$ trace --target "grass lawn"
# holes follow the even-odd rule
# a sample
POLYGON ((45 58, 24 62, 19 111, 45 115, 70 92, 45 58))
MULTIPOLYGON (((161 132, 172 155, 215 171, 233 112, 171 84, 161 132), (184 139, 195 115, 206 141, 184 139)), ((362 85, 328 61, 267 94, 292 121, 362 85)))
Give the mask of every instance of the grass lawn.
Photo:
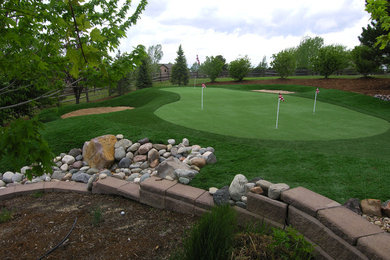
MULTIPOLYGON (((219 133, 211 133, 209 129, 195 128, 197 124, 181 125, 163 120, 155 114, 167 104, 176 105, 180 103, 181 93, 171 88, 156 87, 148 89, 139 90, 117 98, 97 103, 64 106, 60 108, 43 111, 41 118, 47 122, 43 134, 55 154, 68 151, 72 148, 83 146, 84 141, 100 135, 121 133, 133 141, 146 137, 155 143, 166 143, 167 139, 174 138, 179 141, 185 137, 189 138, 190 143, 205 146, 214 146, 218 163, 203 168, 200 174, 192 181, 191 185, 206 189, 212 186, 221 187, 230 183, 235 175, 239 173, 244 174, 249 179, 259 176, 273 182, 285 182, 292 187, 303 186, 340 202, 344 202, 351 197, 366 198, 389 199, 390 155, 390 131, 383 132, 390 120, 390 104, 374 98, 354 93, 322 89, 318 98, 318 117, 325 107, 342 111, 357 118, 367 118, 375 123, 372 128, 359 133, 360 129, 353 129, 356 138, 338 139, 334 137, 325 139, 315 138, 308 140, 284 140, 268 137, 236 137, 219 133), (85 116, 64 119, 59 119, 60 115, 77 109, 98 106, 133 106, 137 109, 105 114, 85 116), (378 131, 377 127, 384 127, 378 131)), ((251 99, 253 94, 259 94, 254 98, 268 99, 267 95, 248 91, 256 89, 283 89, 297 92, 293 95, 285 95, 286 101, 281 109, 295 101, 313 103, 314 88, 302 86, 252 85, 215 86, 215 91, 220 91, 231 98, 246 97, 251 99)), ((285 131, 286 118, 285 110, 280 116, 280 130, 285 131)), ((200 108, 200 100, 193 98, 194 105, 188 104, 188 110, 200 108)), ((186 92, 194 91, 191 86, 179 90, 186 92)), ((0 171, 7 169, 4 161, 0 166, 0 171)), ((276 101, 272 96, 272 103, 276 101)))

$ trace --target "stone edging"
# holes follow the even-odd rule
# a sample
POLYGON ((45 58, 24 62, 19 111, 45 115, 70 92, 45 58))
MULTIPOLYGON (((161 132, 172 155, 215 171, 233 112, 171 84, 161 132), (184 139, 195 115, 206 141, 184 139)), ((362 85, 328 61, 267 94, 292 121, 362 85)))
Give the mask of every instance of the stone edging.
MULTIPOLYGON (((281 192, 281 201, 272 200, 268 197, 248 192, 247 197, 247 209, 234 206, 238 214, 238 220, 241 225, 257 222, 262 222, 271 226, 282 228, 286 225, 290 225, 303 234, 308 241, 315 245, 316 259, 390 259, 390 235, 357 214, 328 198, 302 187, 298 187, 281 192)), ((213 196, 208 191, 160 178, 152 177, 144 181, 140 185, 111 177, 94 182, 91 193, 119 195, 156 208, 165 209, 186 214, 200 215, 209 210, 214 206, 213 196)), ((0 189, 0 201, 17 196, 39 191, 48 192, 75 192, 89 194, 86 184, 74 182, 41 182, 25 185, 15 185, 0 189)))

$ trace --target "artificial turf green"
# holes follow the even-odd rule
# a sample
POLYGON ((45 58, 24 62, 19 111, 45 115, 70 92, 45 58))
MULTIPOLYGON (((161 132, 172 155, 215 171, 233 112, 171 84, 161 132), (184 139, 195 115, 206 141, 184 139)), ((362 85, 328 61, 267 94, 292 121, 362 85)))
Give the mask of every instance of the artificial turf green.
MULTIPOLYGON (((153 113, 162 106, 181 100, 179 94, 157 88, 152 88, 137 91, 111 100, 98 103, 68 106, 44 111, 41 118, 54 121, 47 122, 43 134, 55 154, 66 152, 75 147, 82 147, 85 141, 100 135, 121 133, 134 142, 146 136, 154 143, 162 142, 166 143, 168 138, 174 138, 178 141, 187 136, 192 144, 215 147, 218 162, 213 165, 207 165, 191 182, 192 186, 207 189, 212 186, 221 187, 230 183, 236 174, 244 174, 249 179, 259 176, 273 182, 285 182, 292 187, 303 186, 342 203, 352 197, 361 198, 375 198, 383 200, 389 199, 390 157, 390 131, 377 135, 352 139, 300 141, 272 140, 252 138, 241 138, 211 133, 177 125, 161 119, 153 113), (59 119, 60 115, 76 109, 96 106, 133 106, 137 109, 105 114, 85 116, 64 119, 59 119)), ((348 109, 390 121, 390 103, 359 94, 333 90, 321 89, 318 101, 344 107, 348 109)), ((234 90, 238 93, 244 90, 263 89, 284 89, 296 92, 295 97, 309 98, 312 102, 314 88, 302 86, 248 85, 220 86, 218 88, 234 90)), ((0 165, 0 172, 7 171, 6 162, 2 161, 0 165)))
POLYGON ((313 114, 313 100, 296 96, 284 95, 286 102, 280 102, 278 126, 276 130, 276 117, 278 94, 274 94, 244 91, 235 91, 227 89, 210 87, 203 90, 203 109, 201 109, 201 88, 170 88, 165 90, 179 94, 181 98, 178 102, 165 105, 156 110, 155 114, 164 120, 179 125, 218 134, 244 138, 249 138, 279 140, 320 140, 351 139, 376 135, 386 132, 390 128, 390 124, 385 120, 339 106, 319 101, 316 105, 316 113, 313 114))

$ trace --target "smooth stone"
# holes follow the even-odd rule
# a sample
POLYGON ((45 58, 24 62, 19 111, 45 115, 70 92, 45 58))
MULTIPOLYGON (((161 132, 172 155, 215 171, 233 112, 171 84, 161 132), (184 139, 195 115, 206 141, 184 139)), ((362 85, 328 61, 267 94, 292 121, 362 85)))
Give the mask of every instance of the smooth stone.
POLYGON ((252 188, 251 187, 250 192, 257 194, 263 194, 264 192, 262 188, 258 186, 252 188))
POLYGON ((119 147, 115 149, 115 153, 114 154, 115 160, 119 161, 126 156, 126 152, 124 148, 123 147, 119 147))
POLYGON ((66 164, 64 164, 60 167, 61 171, 65 171, 64 172, 68 170, 69 169, 69 165, 65 163, 66 164))
POLYGON ((159 155, 162 156, 163 156, 163 154, 167 152, 166 149, 163 149, 159 150, 159 155))
POLYGON ((69 172, 70 173, 66 173, 65 176, 60 180, 65 181, 70 181, 73 175, 73 174, 69 172))
POLYGON ((6 183, 11 183, 13 182, 12 179, 13 175, 14 177, 14 173, 10 171, 8 171, 4 173, 3 174, 2 180, 6 183))
POLYGON ((197 145, 192 145, 191 147, 192 151, 196 152, 195 151, 197 152, 198 151, 201 149, 201 146, 197 145))
POLYGON ((148 153, 152 148, 153 147, 152 143, 147 143, 143 144, 139 147, 138 152, 140 155, 144 155, 148 153))
POLYGON ((74 162, 72 165, 73 168, 80 169, 84 166, 83 165, 82 161, 79 160, 79 161, 74 162))
POLYGON ((70 172, 69 173, 73 174, 79 171, 82 171, 78 169, 72 169, 68 171, 70 172))
POLYGON ((99 173, 99 170, 95 168, 92 168, 88 169, 86 173, 90 175, 94 174, 99 173))
POLYGON ((251 188, 255 187, 255 183, 251 183, 249 182, 245 184, 245 193, 249 192, 251 188))
POLYGON ((166 150, 167 146, 168 145, 162 144, 153 144, 153 148, 154 148, 159 151, 164 150, 166 150))
POLYGON ((135 168, 130 171, 133 173, 139 173, 143 170, 140 168, 135 168))
POLYGON ((0 180, 0 187, 5 187, 6 185, 6 183, 2 180, 0 180))
POLYGON ((176 142, 175 139, 169 139, 167 140, 168 144, 173 145, 171 146, 175 145, 176 142))
POLYGON ((98 176, 99 175, 93 174, 95 175, 92 175, 89 179, 87 183, 87 189, 90 191, 92 191, 93 183, 94 182, 97 180, 98 176))
POLYGON ((256 185, 261 187, 265 193, 266 192, 267 192, 269 188, 273 183, 270 182, 265 180, 261 180, 257 182, 256 181, 256 185))
POLYGON ((99 172, 102 174, 106 174, 107 176, 111 176, 112 175, 110 170, 106 169, 103 170, 99 172))
POLYGON ((63 165, 62 161, 59 161, 55 163, 57 167, 61 167, 63 165))
POLYGON ((103 179, 107 178, 107 174, 103 173, 100 173, 99 175, 99 179, 103 179))
POLYGON ((127 179, 127 181, 129 181, 133 182, 135 178, 139 178, 140 177, 138 173, 134 173, 130 175, 127 179))
POLYGON ((242 196, 241 199, 242 202, 247 203, 247 196, 242 196))
POLYGON ((211 195, 215 194, 215 192, 219 189, 215 187, 210 187, 209 190, 209 194, 211 195))
POLYGON ((200 168, 204 167, 206 164, 206 160, 204 158, 200 157, 196 157, 190 160, 191 164, 196 166, 200 168))
POLYGON ((73 173, 71 180, 74 181, 79 182, 88 183, 88 181, 91 176, 89 174, 82 172, 78 172, 74 174, 73 173))
POLYGON ((194 170, 188 169, 190 170, 186 169, 177 169, 175 170, 175 174, 178 178, 182 177, 190 179, 194 178, 197 173, 198 175, 198 172, 194 170))
POLYGON ((115 136, 118 141, 124 138, 124 135, 122 134, 118 134, 115 136))
POLYGON ((140 183, 149 178, 150 178, 150 173, 147 173, 143 174, 140 178, 140 183))
POLYGON ((127 152, 126 155, 126 157, 132 160, 134 158, 134 154, 131 152, 127 152))
POLYGON ((166 149, 169 153, 173 147, 173 145, 172 144, 168 144, 166 149))
POLYGON ((140 168, 142 164, 142 162, 137 162, 132 164, 128 167, 131 169, 140 168))
POLYGON ((70 165, 74 163, 75 162, 75 158, 73 156, 69 155, 65 155, 62 159, 62 163, 70 165))
POLYGON ((243 208, 244 209, 248 208, 247 207, 246 203, 245 203, 241 201, 238 201, 234 203, 239 207, 243 208))
POLYGON ((141 145, 140 143, 135 143, 129 147, 128 150, 128 151, 133 152, 137 151, 141 145))
POLYGON ((213 152, 209 151, 206 152, 202 155, 204 159, 205 158, 206 159, 206 163, 209 164, 213 164, 217 163, 217 161, 216 157, 213 152))
POLYGON ((130 159, 126 157, 125 157, 121 159, 118 164, 118 167, 123 168, 127 168, 129 167, 131 163, 131 159, 130 159))
POLYGON ((240 197, 246 194, 246 191, 245 184, 249 182, 245 176, 241 174, 237 174, 234 178, 229 187, 229 193, 231 198, 235 201, 238 201, 242 198, 240 197))
POLYGON ((149 164, 150 164, 150 167, 155 168, 159 163, 159 161, 160 155, 157 149, 153 148, 152 149, 148 151, 147 159, 149 164))
POLYGON ((140 167, 141 169, 145 169, 149 167, 149 163, 146 161, 142 163, 140 167))
POLYGON ((170 176, 168 175, 164 177, 166 178, 164 179, 172 181, 175 180, 170 176))
POLYGON ((171 153, 169 152, 165 152, 162 156, 165 158, 167 158, 171 156, 171 153))
POLYGON ((12 180, 15 184, 15 182, 21 182, 23 180, 24 176, 23 174, 17 172, 12 176, 12 180))
POLYGON ((128 168, 123 168, 120 170, 126 174, 131 174, 131 170, 128 168))
POLYGON ((45 181, 46 178, 51 176, 47 175, 49 174, 44 174, 38 177, 43 181, 45 181))
POLYGON ((138 143, 140 143, 142 145, 148 143, 149 143, 149 139, 148 138, 144 138, 139 140, 138 139, 138 143))
POLYGON ((61 160, 66 154, 67 153, 65 153, 60 153, 61 160))
POLYGON ((54 171, 52 175, 51 176, 52 179, 62 180, 66 174, 65 172, 59 171, 54 171))
POLYGON ((191 147, 180 147, 179 149, 178 147, 177 153, 179 154, 183 154, 190 153, 192 151, 191 147))
POLYGON ((20 171, 21 174, 26 175, 27 171, 32 169, 33 168, 29 166, 25 166, 21 168, 20 171))
POLYGON ((280 183, 276 184, 271 184, 273 185, 269 186, 268 193, 268 197, 276 200, 280 198, 280 196, 281 192, 289 189, 290 188, 287 184, 283 183, 280 183))
POLYGON ((82 161, 83 159, 83 157, 81 153, 80 155, 79 155, 75 157, 76 161, 82 161))
POLYGON ((378 216, 380 217, 382 216, 381 209, 381 201, 377 199, 365 199, 360 202, 363 214, 370 215, 378 216))
POLYGON ((123 147, 124 149, 125 150, 131 146, 132 144, 133 143, 129 140, 127 139, 124 139, 117 141, 114 146, 115 150, 116 149, 120 147, 123 147))
POLYGON ((82 153, 81 149, 77 148, 75 148, 71 149, 68 153, 68 155, 70 155, 74 157, 75 158, 80 155, 82 154, 82 153))
POLYGON ((187 185, 188 183, 189 185, 190 179, 184 177, 180 177, 178 181, 179 181, 179 183, 187 185))
POLYGON ((178 159, 174 157, 171 157, 169 158, 158 165, 155 169, 156 169, 158 173, 156 174, 161 178, 166 178, 164 177, 169 176, 173 179, 176 179, 177 177, 175 173, 175 170, 178 169, 183 169, 188 170, 190 169, 188 165, 184 163, 183 163, 178 159))
POLYGON ((229 191, 229 187, 228 186, 224 186, 223 188, 217 190, 213 195, 213 200, 215 204, 215 205, 219 206, 218 205, 228 204, 230 199, 229 191))
POLYGON ((134 179, 134 183, 140 183, 140 178, 138 177, 134 179))
POLYGON ((356 198, 351 198, 343 204, 343 206, 360 215, 362 215, 362 211, 360 205, 360 200, 356 198))
POLYGON ((85 171, 85 172, 89 170, 91 168, 88 166, 84 166, 80 168, 80 171, 85 171))
POLYGON ((183 138, 182 140, 182 144, 187 147, 188 145, 189 147, 189 140, 187 138, 183 138))
POLYGON ((123 180, 125 177, 125 173, 121 172, 117 173, 116 173, 112 175, 112 177, 117 178, 123 180))
POLYGON ((136 162, 143 162, 147 160, 147 156, 145 155, 136 155, 135 157, 134 155, 133 161, 136 162))

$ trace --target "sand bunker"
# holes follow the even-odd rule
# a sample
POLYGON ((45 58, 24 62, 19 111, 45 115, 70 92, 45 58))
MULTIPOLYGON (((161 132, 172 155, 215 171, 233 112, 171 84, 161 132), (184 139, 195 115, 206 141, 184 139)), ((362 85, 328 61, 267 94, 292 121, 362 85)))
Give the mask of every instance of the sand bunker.
POLYGON ((292 94, 296 92, 287 91, 283 90, 269 90, 263 89, 261 90, 253 90, 251 91, 260 92, 267 93, 286 94, 292 94))
POLYGON ((61 118, 67 118, 76 116, 89 115, 94 114, 98 114, 114 112, 126 110, 130 109, 134 109, 134 107, 120 106, 118 107, 101 107, 82 109, 78 110, 62 115, 61 118))

